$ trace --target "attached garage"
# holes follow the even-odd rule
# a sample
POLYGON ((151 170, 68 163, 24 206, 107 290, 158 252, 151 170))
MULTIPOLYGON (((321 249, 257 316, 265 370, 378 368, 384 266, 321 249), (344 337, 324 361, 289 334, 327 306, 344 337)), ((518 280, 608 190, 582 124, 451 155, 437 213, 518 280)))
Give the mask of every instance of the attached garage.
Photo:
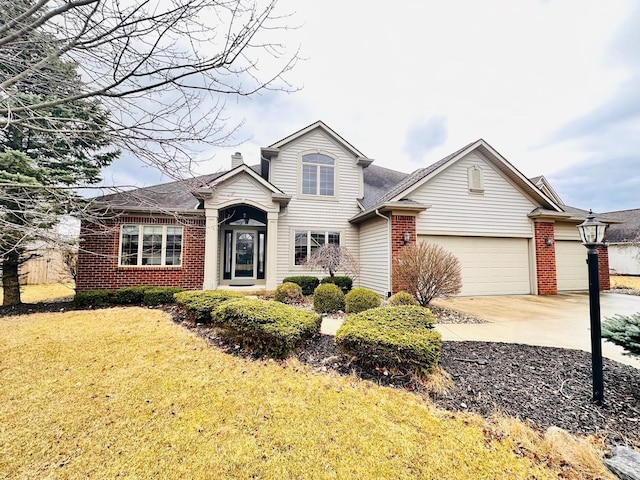
POLYGON ((529 245, 529 239, 525 238, 464 237, 454 236, 424 236, 419 236, 419 240, 437 243, 457 257, 461 264, 463 285, 461 295, 530 294, 532 290, 531 285, 529 245))
POLYGON ((558 291, 564 291, 583 290, 588 289, 588 272, 586 262, 586 249, 581 243, 573 241, 560 241, 555 242, 557 282, 558 291))

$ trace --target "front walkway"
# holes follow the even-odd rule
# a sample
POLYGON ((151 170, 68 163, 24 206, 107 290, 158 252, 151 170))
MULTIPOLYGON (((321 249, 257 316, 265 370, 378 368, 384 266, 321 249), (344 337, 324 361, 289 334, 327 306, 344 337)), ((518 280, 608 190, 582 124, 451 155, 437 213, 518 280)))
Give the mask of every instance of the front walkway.
MULTIPOLYGON (((590 352, 590 319, 588 294, 580 292, 546 296, 521 295, 511 296, 459 297, 446 300, 441 299, 434 301, 435 305, 459 310, 489 321, 483 324, 439 324, 435 327, 441 332, 443 340, 456 341, 466 340, 503 342, 577 349, 590 352)), ((601 293, 601 320, 616 314, 626 315, 640 312, 640 296, 606 293, 601 293)), ((622 355, 623 349, 603 339, 602 344, 603 356, 640 368, 640 358, 622 355)))

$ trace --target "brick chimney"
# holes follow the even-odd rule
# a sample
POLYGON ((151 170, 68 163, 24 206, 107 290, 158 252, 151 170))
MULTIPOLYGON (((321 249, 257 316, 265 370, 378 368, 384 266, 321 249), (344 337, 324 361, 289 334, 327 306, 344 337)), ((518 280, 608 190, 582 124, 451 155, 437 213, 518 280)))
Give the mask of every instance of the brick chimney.
POLYGON ((243 157, 241 153, 239 152, 235 152, 231 157, 232 162, 231 164, 231 168, 233 169, 243 164, 243 157))

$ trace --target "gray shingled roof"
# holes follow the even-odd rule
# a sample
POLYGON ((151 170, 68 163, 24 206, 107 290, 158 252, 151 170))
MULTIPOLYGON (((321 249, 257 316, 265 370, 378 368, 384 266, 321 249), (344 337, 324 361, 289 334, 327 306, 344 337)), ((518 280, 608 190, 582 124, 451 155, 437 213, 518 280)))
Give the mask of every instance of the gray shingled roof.
POLYGON ((611 224, 607 230, 607 241, 612 243, 621 242, 625 242, 640 241, 640 209, 631 209, 619 211, 607 212, 606 216, 615 218, 621 223, 615 224, 611 224))
POLYGON ((372 164, 363 170, 364 195, 360 203, 367 209, 376 204, 379 199, 394 186, 406 178, 409 174, 377 166, 372 164))

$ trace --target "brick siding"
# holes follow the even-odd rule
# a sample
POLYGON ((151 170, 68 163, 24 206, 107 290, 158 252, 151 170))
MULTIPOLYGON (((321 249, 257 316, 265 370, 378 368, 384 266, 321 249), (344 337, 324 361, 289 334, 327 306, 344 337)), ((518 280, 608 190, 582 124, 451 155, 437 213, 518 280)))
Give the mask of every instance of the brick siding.
MULTIPOLYGON (((391 215, 391 238, 392 260, 392 265, 393 265, 398 254, 405 246, 404 239, 404 235, 407 230, 410 234, 411 239, 408 245, 416 242, 416 217, 411 215, 391 215)), ((397 293, 398 291, 405 290, 396 276, 392 274, 392 293, 397 293)))
POLYGON ((534 223, 535 241, 536 267, 536 272, 538 295, 553 295, 557 294, 557 285, 556 262, 555 249, 554 226, 554 222, 538 222, 534 223), (546 245, 545 240, 548 236, 554 240, 550 246, 546 245))
POLYGON ((177 286, 187 289, 202 289, 204 277, 205 218, 191 218, 128 216, 123 216, 95 223, 81 222, 80 245, 77 270, 76 291, 83 291, 98 289, 115 289, 128 286, 142 285, 177 286), (183 227, 182 267, 139 267, 118 265, 118 253, 121 224, 166 225, 179 225, 183 227))
POLYGON ((608 256, 608 248, 605 244, 601 246, 597 247, 598 252, 599 282, 599 287, 600 291, 610 290, 610 278, 608 256))

